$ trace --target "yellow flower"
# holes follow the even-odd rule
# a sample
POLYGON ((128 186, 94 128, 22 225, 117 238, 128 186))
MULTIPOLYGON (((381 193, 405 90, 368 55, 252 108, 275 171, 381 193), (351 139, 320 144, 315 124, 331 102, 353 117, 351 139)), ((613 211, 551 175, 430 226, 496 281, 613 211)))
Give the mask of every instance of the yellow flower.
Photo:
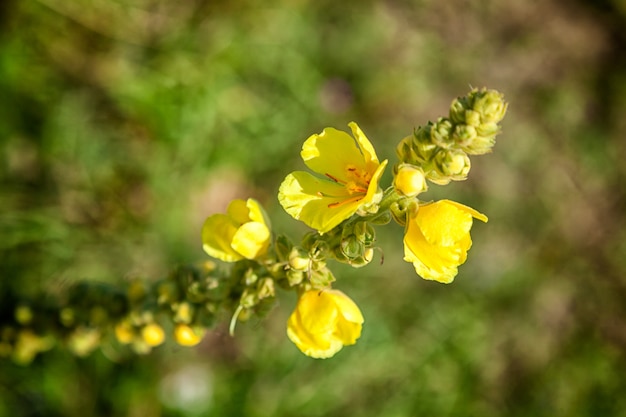
POLYGON ((458 266, 465 262, 468 251, 472 244, 470 232, 474 218, 487 222, 487 216, 467 206, 448 200, 442 200, 420 206, 417 214, 408 221, 404 242, 404 260, 412 263, 418 275, 425 279, 448 283, 452 282, 458 271, 458 266))
POLYGON ((255 199, 241 200, 232 200, 227 209, 227 214, 216 214, 208 217, 204 224, 202 232, 203 248, 207 254, 222 261, 233 262, 244 259, 255 259, 265 254, 269 246, 271 234, 268 221, 260 204, 255 199))
POLYGON ((330 290, 310 290, 301 295, 296 306, 287 323, 287 333, 289 338, 305 355, 315 358, 330 358, 345 346, 355 344, 361 333, 362 324, 364 319, 357 305, 341 291, 329 289, 330 290))
POLYGON ((165 335, 164 331, 161 326, 155 323, 151 323, 144 326, 141 330, 141 335, 145 343, 152 347, 155 347, 161 344, 165 341, 165 335))
POLYGON ((198 344, 202 339, 204 335, 203 332, 200 332, 185 324, 180 324, 176 325, 174 332, 175 341, 182 346, 194 346, 198 344))
POLYGON ((374 148, 355 122, 349 123, 354 139, 346 133, 332 128, 325 128, 322 133, 310 136, 303 145, 301 155, 306 165, 321 176, 315 176, 308 172, 297 171, 288 175, 280 186, 278 197, 281 205, 290 215, 322 233, 328 232, 344 220, 349 218, 360 209, 367 211, 375 207, 382 197, 378 183, 388 161, 379 162, 374 148))

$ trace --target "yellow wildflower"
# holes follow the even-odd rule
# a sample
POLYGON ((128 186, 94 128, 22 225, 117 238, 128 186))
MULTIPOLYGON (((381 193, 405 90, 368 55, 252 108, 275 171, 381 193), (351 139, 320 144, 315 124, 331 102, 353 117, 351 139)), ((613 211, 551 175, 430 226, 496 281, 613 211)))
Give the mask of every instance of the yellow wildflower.
POLYGON ((280 187, 278 197, 281 205, 290 215, 322 233, 328 232, 344 220, 349 218, 361 208, 365 211, 376 210, 382 196, 378 183, 388 161, 379 162, 373 147, 367 138, 355 122, 349 123, 354 139, 346 133, 332 128, 326 128, 319 134, 312 135, 304 142, 301 154, 303 160, 310 169, 321 176, 315 176, 308 172, 300 171, 293 172, 286 177, 280 187))
POLYGON ((165 335, 164 331, 161 326, 155 323, 151 323, 144 326, 141 330, 141 335, 145 343, 151 347, 155 347, 161 344, 165 341, 165 335))
POLYGON ((289 338, 305 355, 315 358, 330 358, 345 346, 355 344, 361 333, 362 324, 364 319, 357 305, 341 291, 329 289, 330 290, 310 290, 301 295, 296 306, 287 323, 287 333, 289 338))
POLYGON ((404 242, 404 260, 412 263, 418 275, 425 279, 446 283, 452 282, 458 271, 458 266, 465 262, 468 251, 472 244, 470 232, 474 218, 487 222, 487 216, 467 206, 448 200, 442 200, 432 203, 422 205, 414 216, 408 220, 404 242))
POLYGON ((194 346, 198 344, 202 339, 205 333, 196 331, 191 327, 185 324, 180 323, 176 325, 174 332, 176 342, 182 346, 194 346))
POLYGON ((241 200, 232 200, 227 209, 227 214, 216 214, 211 216, 205 221, 202 232, 203 248, 207 254, 222 261, 233 262, 244 259, 255 259, 265 254, 269 246, 271 237, 269 223, 260 204, 255 199, 241 200))

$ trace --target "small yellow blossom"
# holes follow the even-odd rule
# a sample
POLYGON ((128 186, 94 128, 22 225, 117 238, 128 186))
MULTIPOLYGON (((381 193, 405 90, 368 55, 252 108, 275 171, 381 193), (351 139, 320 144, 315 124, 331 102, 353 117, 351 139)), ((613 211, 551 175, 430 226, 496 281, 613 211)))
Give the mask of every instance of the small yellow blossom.
POLYGON ((155 323, 152 323, 145 326, 141 329, 141 335, 145 343, 151 347, 155 347, 161 344, 165 341, 165 335, 164 331, 161 326, 155 323))
POLYGON ((315 358, 330 358, 345 346, 355 344, 360 335, 364 319, 357 305, 341 291, 329 289, 327 290, 310 290, 301 295, 296 306, 287 323, 287 333, 289 338, 305 355, 315 358))
POLYGON ((474 218, 487 222, 487 216, 467 206, 448 200, 441 200, 436 202, 422 205, 414 216, 408 220, 404 242, 404 260, 412 263, 418 275, 425 279, 446 283, 452 282, 458 271, 458 266, 464 263, 467 257, 467 252, 472 244, 470 232, 474 218))
POLYGON ((185 324, 180 324, 176 325, 174 332, 174 336, 177 343, 182 346, 194 346, 198 344, 203 339, 204 334, 199 334, 191 327, 185 324))
POLYGON ((301 154, 303 160, 310 169, 321 176, 316 176, 308 172, 300 171, 293 172, 286 177, 280 187, 278 197, 281 205, 290 215, 322 233, 326 233, 361 209, 366 210, 376 210, 382 196, 378 183, 388 161, 379 162, 373 147, 367 138, 355 122, 349 124, 354 138, 342 131, 327 127, 319 134, 312 135, 304 142, 301 154))
POLYGON ((233 262, 244 259, 254 259, 264 255, 268 250, 271 235, 269 223, 260 204, 255 199, 241 200, 237 199, 232 201, 228 207, 227 214, 216 214, 211 216, 205 221, 202 232, 203 248, 207 254, 222 261, 233 262))
POLYGON ((135 334, 133 326, 126 320, 125 320, 116 324, 114 331, 116 339, 122 344, 129 344, 134 340, 135 334))

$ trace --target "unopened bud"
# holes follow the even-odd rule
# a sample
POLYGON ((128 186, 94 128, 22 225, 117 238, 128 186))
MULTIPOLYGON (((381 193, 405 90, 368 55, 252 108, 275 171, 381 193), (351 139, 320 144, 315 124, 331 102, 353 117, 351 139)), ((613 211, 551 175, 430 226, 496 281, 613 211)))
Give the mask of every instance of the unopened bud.
POLYGON ((178 323, 183 323, 188 324, 192 322, 194 313, 194 309, 193 305, 188 302, 182 302, 178 304, 176 310, 175 308, 176 313, 174 317, 174 321, 178 323))
POLYGON ((401 164, 397 166, 393 185, 400 195, 410 197, 414 197, 427 190, 428 187, 426 183, 426 179, 423 170, 419 167, 408 164, 401 164))
POLYGON ((488 122, 499 123, 505 115, 508 105, 504 100, 502 94, 495 90, 489 90, 483 89, 479 91, 475 90, 472 92, 474 96, 472 108, 481 114, 481 122, 488 122))
POLYGON ((455 142, 458 147, 462 149, 473 141, 477 136, 477 132, 475 127, 470 125, 464 124, 459 124, 455 126, 453 137, 455 142))
POLYGON ((135 335, 133 326, 128 322, 124 320, 120 322, 115 326, 114 330, 115 336, 118 341, 123 344, 130 344, 133 340, 135 335))
POLYGON ((439 118, 437 122, 431 127, 430 134, 431 142, 436 145, 442 148, 447 149, 453 146, 454 142, 451 135, 453 130, 454 126, 450 120, 446 118, 439 118))
POLYGON ((442 149, 437 154, 433 162, 434 169, 428 172, 427 177, 429 180, 437 184, 442 185, 448 184, 451 180, 458 181, 466 179, 470 170, 471 164, 469 158, 466 153, 461 151, 447 150, 442 149))
POLYGON ((180 324, 176 325, 174 332, 174 336, 175 340, 179 345, 184 346, 194 346, 198 344, 202 339, 204 335, 204 332, 200 330, 195 330, 191 327, 185 324, 180 324))
POLYGON ((293 269, 299 271, 304 271, 308 269, 310 265, 310 261, 308 253, 303 249, 294 247, 289 254, 289 266, 293 269))
POLYGON ((270 278, 264 278, 259 281, 257 288, 258 299, 264 299, 276 296, 275 295, 275 291, 274 280, 270 278))
POLYGON ((151 323, 143 327, 141 331, 141 335, 146 344, 152 347, 155 347, 163 343, 165 339, 165 334, 161 326, 155 323, 151 323))

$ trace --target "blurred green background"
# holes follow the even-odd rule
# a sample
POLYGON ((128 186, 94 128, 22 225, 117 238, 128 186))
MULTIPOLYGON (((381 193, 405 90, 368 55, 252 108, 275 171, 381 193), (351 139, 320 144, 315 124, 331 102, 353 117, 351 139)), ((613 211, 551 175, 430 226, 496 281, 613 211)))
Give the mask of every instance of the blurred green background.
POLYGON ((164 345, 148 356, 113 357, 101 351, 79 359, 58 348, 41 355, 28 367, 0 359, 0 416, 626 416, 626 31, 625 0, 564 1, 310 1, 12 0, 0 5, 0 292, 27 297, 42 291, 55 295, 77 279, 120 283, 134 276, 152 280, 165 276, 173 266, 204 259, 199 236, 203 219, 223 210, 232 198, 256 197, 268 209, 276 231, 298 238, 306 229, 284 213, 276 201, 277 186, 289 171, 304 168, 298 154, 304 139, 330 125, 348 131, 347 122, 357 120, 382 157, 395 161, 394 146, 415 127, 447 114, 449 103, 473 86, 499 89, 511 104, 494 154, 474 158, 469 180, 444 187, 433 186, 426 197, 455 199, 489 215, 489 224, 475 224, 470 255, 452 286, 422 281, 402 259, 401 227, 378 228, 386 262, 355 270, 336 264, 337 285, 358 303, 366 319, 361 340, 329 361, 304 357, 285 336, 285 321, 296 300, 287 293, 266 319, 239 325, 234 338, 220 325, 196 349, 164 345))

